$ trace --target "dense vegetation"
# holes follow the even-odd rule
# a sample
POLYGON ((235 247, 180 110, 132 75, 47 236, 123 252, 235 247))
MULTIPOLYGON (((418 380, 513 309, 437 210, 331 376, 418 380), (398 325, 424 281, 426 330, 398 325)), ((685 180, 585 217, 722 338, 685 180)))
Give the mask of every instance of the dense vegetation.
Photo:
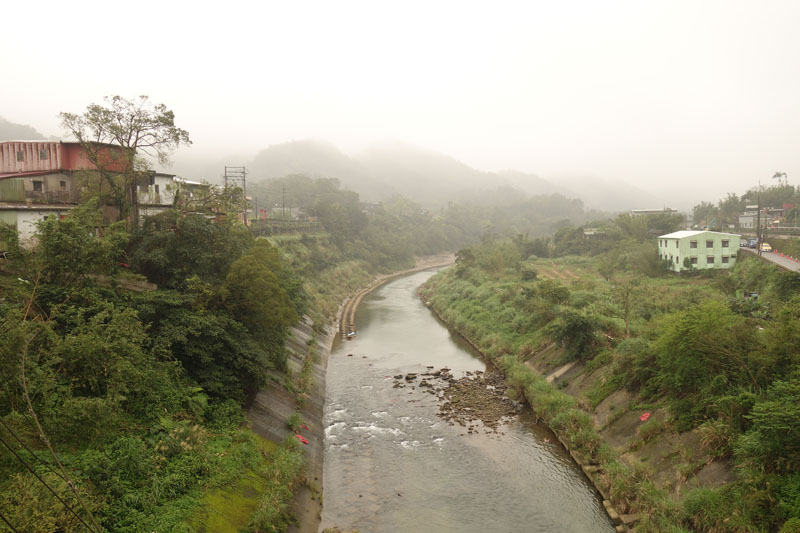
MULTIPOLYGON (((187 521, 206 489, 228 484, 245 473, 271 479, 285 467, 296 476, 295 460, 280 459, 287 455, 301 458, 291 441, 276 451, 274 461, 264 461, 263 446, 243 425, 242 403, 267 380, 269 370, 281 371, 285 366, 284 340, 289 327, 306 308, 306 296, 292 271, 268 242, 254 239, 245 228, 228 220, 170 213, 150 219, 142 228, 129 233, 120 224, 105 228, 101 237, 95 229, 101 226, 95 210, 76 207, 64 221, 49 217, 40 224, 37 246, 30 251, 14 248, 0 278, 3 288, 0 304, 0 436, 4 444, 0 459, 0 508, 6 520, 23 531, 81 531, 88 526, 113 531, 170 531, 187 529, 187 521), (144 277, 159 283, 160 290, 137 292, 124 289, 127 280, 144 277)), ((285 510, 273 515, 270 523, 279 528, 289 520, 285 510)))
POLYGON ((85 527, 118 531, 191 530, 209 491, 255 475, 274 482, 260 485, 264 500, 251 521, 251 529, 282 528, 288 519, 285 505, 298 470, 299 450, 290 442, 270 452, 243 424, 243 405, 271 376, 296 389, 286 375, 285 337, 291 325, 308 313, 318 326, 329 322, 341 301, 378 273, 411 267, 416 256, 454 249, 483 234, 520 228, 542 234, 569 217, 584 219, 582 204, 557 197, 523 199, 511 194, 482 206, 451 206, 435 215, 401 198, 365 207, 354 193, 340 189, 336 181, 293 176, 276 183, 291 190, 292 201, 322 222, 325 232, 259 239, 232 217, 173 211, 145 219, 142 225, 128 230, 123 222, 107 226, 91 200, 61 220, 52 217, 40 222, 35 248, 20 248, 11 229, 2 230, 10 254, 0 273, 2 296, 0 303, 0 438, 0 500, 4 518, 25 530, 79 530, 85 527), (141 290, 140 279, 157 284, 158 290, 141 290))
POLYGON ((531 241, 523 238, 491 239, 459 252, 456 266, 432 278, 423 292, 440 314, 499 364, 514 387, 530 401, 536 413, 573 447, 600 465, 619 509, 640 513, 642 531, 765 531, 778 530, 793 531, 800 519, 800 417, 798 406, 800 378, 800 275, 783 272, 752 257, 741 257, 732 271, 676 276, 662 270, 648 241, 648 227, 665 221, 620 217, 604 234, 573 237, 577 230, 558 232, 552 241, 531 241), (686 476, 715 458, 732 462, 737 481, 717 490, 697 489, 677 503, 657 487, 648 469, 640 464, 629 469, 601 439, 589 415, 594 407, 620 387, 635 392, 641 405, 668 408, 671 418, 666 425, 644 424, 641 432, 684 431, 695 428, 702 434, 702 449, 684 467, 686 476), (574 398, 550 386, 521 362, 553 342, 563 348, 564 360, 581 360, 590 368, 605 368, 604 378, 582 398, 574 398), (571 250, 586 254, 554 259, 571 250))
POLYGON ((304 214, 320 221, 345 258, 366 262, 372 269, 385 271, 411 267, 414 256, 428 255, 444 250, 455 250, 476 241, 483 235, 504 235, 517 233, 538 237, 548 235, 563 226, 582 223, 601 214, 586 211, 580 200, 569 199, 557 194, 528 197, 516 190, 505 188, 484 195, 480 201, 449 205, 436 212, 430 211, 403 197, 392 197, 379 204, 361 204, 357 194, 340 188, 337 180, 294 175, 278 179, 267 180, 252 187, 250 191, 258 205, 278 205, 301 210, 304 214))

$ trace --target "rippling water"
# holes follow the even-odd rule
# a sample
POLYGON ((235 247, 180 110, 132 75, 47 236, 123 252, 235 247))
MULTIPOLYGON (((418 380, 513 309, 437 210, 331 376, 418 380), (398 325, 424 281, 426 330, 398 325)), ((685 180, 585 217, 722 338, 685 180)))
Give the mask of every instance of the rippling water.
POLYGON ((500 434, 467 433, 465 428, 438 419, 438 400, 423 389, 393 388, 395 373, 426 372, 426 366, 449 367, 457 378, 467 371, 484 370, 485 364, 463 340, 451 334, 417 298, 416 289, 433 273, 421 272, 391 282, 367 297, 357 311, 358 337, 335 345, 329 361, 325 415, 324 504, 321 528, 335 526, 367 532, 517 532, 601 532, 614 530, 592 487, 547 430, 535 425, 529 413, 500 428, 500 434))

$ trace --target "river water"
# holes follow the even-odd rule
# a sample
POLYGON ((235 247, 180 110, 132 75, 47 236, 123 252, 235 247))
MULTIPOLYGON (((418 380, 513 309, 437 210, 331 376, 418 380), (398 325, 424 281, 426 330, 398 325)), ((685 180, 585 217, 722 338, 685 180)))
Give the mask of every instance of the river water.
POLYGON ((469 371, 486 369, 479 355, 459 337, 449 331, 418 299, 416 289, 434 273, 426 270, 392 281, 367 296, 358 308, 356 319, 358 334, 354 340, 336 342, 329 360, 325 411, 324 492, 322 528, 334 526, 366 532, 606 532, 614 529, 591 485, 549 432, 535 423, 527 411, 494 434, 486 434, 483 430, 468 435, 461 425, 452 426, 438 417, 438 399, 419 388, 394 388, 393 374, 426 371, 426 366, 449 367, 456 378, 469 371))

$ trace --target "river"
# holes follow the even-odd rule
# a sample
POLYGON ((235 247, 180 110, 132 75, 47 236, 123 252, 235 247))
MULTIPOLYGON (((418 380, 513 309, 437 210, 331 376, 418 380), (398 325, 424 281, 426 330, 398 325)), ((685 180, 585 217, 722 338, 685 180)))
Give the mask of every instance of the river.
POLYGON ((393 374, 426 371, 426 366, 449 367, 456 378, 467 372, 486 369, 480 355, 458 336, 448 330, 419 299, 415 290, 434 273, 426 270, 390 282, 365 297, 357 311, 358 336, 350 341, 336 341, 329 360, 325 411, 324 490, 322 528, 334 526, 366 532, 600 532, 615 531, 592 486, 547 429, 535 424, 530 412, 525 412, 495 433, 467 433, 463 427, 450 425, 438 417, 438 399, 419 388, 394 388, 393 374))

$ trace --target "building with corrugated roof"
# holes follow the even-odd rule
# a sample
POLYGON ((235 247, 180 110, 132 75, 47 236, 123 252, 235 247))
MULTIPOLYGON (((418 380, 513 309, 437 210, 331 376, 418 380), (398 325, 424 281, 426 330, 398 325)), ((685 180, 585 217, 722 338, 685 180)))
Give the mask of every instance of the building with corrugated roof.
MULTIPOLYGON (((91 157, 85 146, 77 142, 43 141, 0 141, 0 222, 16 228, 20 242, 24 245, 31 244, 39 221, 53 215, 63 217, 80 202, 85 183, 79 178, 98 170, 95 160, 105 172, 120 174, 124 172, 129 162, 124 147, 105 143, 91 143, 91 157)), ((204 185, 180 180, 171 174, 151 172, 138 175, 136 179, 137 200, 141 215, 148 216, 160 213, 172 207, 178 190, 184 188, 190 191, 204 185)), ((105 215, 112 221, 120 215, 113 206, 104 206, 105 215)), ((0 242, 0 253, 4 247, 0 242)))
POLYGON ((735 263, 740 247, 740 235, 735 234, 707 231, 688 231, 684 230, 658 236, 658 251, 659 259, 669 262, 669 269, 678 272, 686 270, 709 269, 722 269, 731 268, 735 263))

